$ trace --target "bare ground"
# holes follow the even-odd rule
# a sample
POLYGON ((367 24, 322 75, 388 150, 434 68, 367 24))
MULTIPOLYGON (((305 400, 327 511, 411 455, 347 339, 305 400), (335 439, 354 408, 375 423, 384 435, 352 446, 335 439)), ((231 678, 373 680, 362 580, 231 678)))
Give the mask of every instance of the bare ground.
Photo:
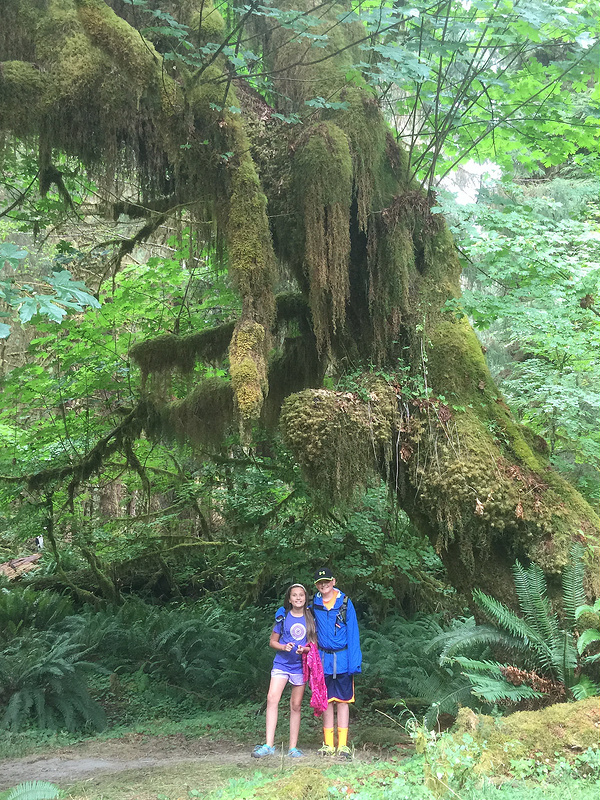
POLYGON ((251 748, 242 744, 228 742, 212 741, 208 738, 190 739, 182 735, 159 737, 142 734, 132 734, 117 740, 95 741, 53 751, 49 754, 37 754, 14 759, 0 759, 0 792, 25 781, 42 780, 49 781, 62 787, 95 776, 113 774, 131 770, 150 771, 160 767, 169 767, 185 763, 238 766, 245 769, 255 768, 257 763, 250 758, 251 748))

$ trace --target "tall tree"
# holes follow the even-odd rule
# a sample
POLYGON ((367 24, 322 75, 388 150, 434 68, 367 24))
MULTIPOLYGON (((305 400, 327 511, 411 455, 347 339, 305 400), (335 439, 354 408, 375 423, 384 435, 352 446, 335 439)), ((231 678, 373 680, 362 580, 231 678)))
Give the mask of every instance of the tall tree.
MULTIPOLYGON (((72 487, 100 468, 104 457, 142 434, 213 439, 234 414, 248 445, 255 425, 281 423, 284 437, 312 482, 331 501, 350 496, 370 468, 384 474, 410 517, 441 553, 454 583, 463 589, 475 585, 503 595, 514 556, 535 559, 550 574, 562 569, 573 537, 595 542, 599 519, 579 494, 549 467, 544 443, 516 422, 491 378, 478 340, 467 322, 447 311, 447 301, 459 295, 460 263, 432 191, 422 192, 405 153, 386 123, 361 58, 361 45, 381 41, 386 25, 367 31, 347 3, 295 1, 227 8, 228 24, 209 0, 187 0, 179 4, 130 0, 4 0, 0 55, 0 128, 38 144, 40 191, 63 182, 55 157, 60 151, 79 158, 103 187, 111 212, 145 220, 134 238, 121 243, 110 266, 116 272, 122 257, 170 215, 184 210, 204 242, 227 266, 242 299, 236 324, 179 337, 177 330, 137 345, 132 354, 148 381, 141 402, 79 462, 29 477, 35 487, 69 477, 72 487), (164 390, 166 374, 191 371, 197 359, 228 363, 228 378, 199 381, 182 401, 169 402, 164 390), (347 377, 347 392, 322 387, 325 377, 347 377)), ((409 10, 402 10, 386 27, 402 34, 409 10)), ((437 167, 425 158, 428 186, 437 167)), ((444 36, 440 74, 450 46, 444 36)), ((479 91, 489 98, 491 89, 481 84, 479 91)), ((433 93, 443 96, 439 79, 433 93)))

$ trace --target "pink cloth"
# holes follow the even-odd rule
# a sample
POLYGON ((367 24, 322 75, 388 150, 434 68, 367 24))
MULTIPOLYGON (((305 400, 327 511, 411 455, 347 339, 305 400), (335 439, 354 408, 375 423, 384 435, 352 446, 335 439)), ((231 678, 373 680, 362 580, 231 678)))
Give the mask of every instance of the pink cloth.
POLYGON ((308 645, 310 649, 308 653, 302 655, 303 671, 304 680, 308 682, 311 690, 311 695, 310 706, 314 708, 314 717, 320 716, 328 707, 327 691, 324 676, 322 664, 317 645, 311 642, 308 645))

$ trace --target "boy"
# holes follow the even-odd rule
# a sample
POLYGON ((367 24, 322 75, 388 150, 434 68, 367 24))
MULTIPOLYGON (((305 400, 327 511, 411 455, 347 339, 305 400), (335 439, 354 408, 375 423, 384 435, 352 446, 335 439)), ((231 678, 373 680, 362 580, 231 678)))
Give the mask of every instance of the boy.
POLYGON ((352 757, 351 751, 347 744, 349 717, 349 703, 354 702, 354 674, 361 672, 362 653, 360 647, 359 634, 355 610, 351 600, 342 592, 336 588, 336 581, 330 569, 324 566, 315 573, 315 584, 317 591, 311 607, 314 615, 317 633, 319 652, 322 660, 329 705, 323 716, 323 730, 324 742, 318 753, 325 755, 337 755, 349 761, 352 757), (337 712, 338 748, 334 748, 334 708, 337 712))

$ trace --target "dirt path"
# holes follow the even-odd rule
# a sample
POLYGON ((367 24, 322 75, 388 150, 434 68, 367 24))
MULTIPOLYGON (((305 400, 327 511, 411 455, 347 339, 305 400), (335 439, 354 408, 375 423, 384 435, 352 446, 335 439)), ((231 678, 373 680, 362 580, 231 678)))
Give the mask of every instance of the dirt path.
POLYGON ((189 739, 182 735, 159 737, 132 734, 120 739, 88 743, 53 751, 49 754, 37 754, 15 759, 0 760, 0 792, 25 781, 44 780, 63 786, 95 776, 113 774, 129 770, 150 770, 160 767, 169 767, 184 763, 210 763, 214 765, 237 765, 246 769, 253 766, 249 747, 241 744, 211 741, 207 738, 189 739))

